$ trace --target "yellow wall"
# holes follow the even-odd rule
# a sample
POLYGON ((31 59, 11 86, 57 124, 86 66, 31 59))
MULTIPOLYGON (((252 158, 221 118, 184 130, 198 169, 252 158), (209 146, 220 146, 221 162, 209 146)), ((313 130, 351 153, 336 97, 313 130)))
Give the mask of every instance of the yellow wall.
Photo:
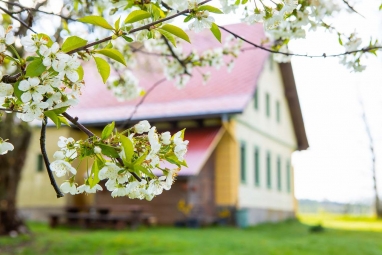
POLYGON ((224 123, 224 127, 226 128, 226 132, 223 135, 216 149, 215 164, 215 198, 217 206, 236 206, 237 202, 238 195, 239 179, 239 175, 238 144, 233 134, 234 134, 235 123, 232 121, 228 123, 224 123))
MULTIPOLYGON (((57 199, 55 192, 50 183, 45 167, 42 172, 37 172, 37 167, 38 155, 41 154, 39 141, 40 135, 40 127, 33 127, 32 136, 29 149, 28 150, 26 162, 22 173, 17 196, 17 203, 20 208, 39 207, 62 207, 68 205, 74 205, 81 206, 94 204, 94 195, 77 195, 73 196, 67 193, 63 198, 57 199)), ((64 127, 57 129, 54 127, 48 127, 46 137, 46 148, 49 159, 53 162, 53 153, 59 149, 57 145, 60 136, 71 137, 76 140, 88 138, 85 134, 76 129, 72 128, 64 127)), ((78 168, 79 161, 75 160, 72 164, 77 170, 77 176, 76 180, 79 185, 83 184, 84 178, 86 174, 87 165, 90 168, 92 164, 91 159, 87 164, 86 161, 82 161, 78 168)), ((60 187, 62 182, 66 180, 68 176, 58 178, 56 176, 56 181, 60 187)), ((100 130, 92 130, 96 134, 100 134, 100 130)))
MULTIPOLYGON (((40 127, 32 127, 32 136, 29 147, 25 164, 21 176, 17 197, 17 202, 19 207, 52 207, 63 206, 67 203, 65 197, 63 198, 57 199, 56 194, 50 183, 45 167, 42 172, 37 172, 37 167, 38 155, 41 154, 39 141, 40 137, 40 127)), ((50 159, 53 159, 53 154, 58 148, 57 143, 59 136, 63 136, 68 137, 70 130, 65 127, 58 130, 55 128, 48 128, 46 136, 46 147, 47 153, 50 159)), ((61 180, 57 179, 59 186, 63 180, 61 177, 61 180)))

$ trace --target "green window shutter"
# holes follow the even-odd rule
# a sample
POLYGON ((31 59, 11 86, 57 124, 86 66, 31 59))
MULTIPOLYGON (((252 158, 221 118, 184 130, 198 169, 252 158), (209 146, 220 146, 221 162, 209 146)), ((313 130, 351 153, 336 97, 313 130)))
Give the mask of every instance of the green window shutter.
POLYGON ((259 158, 260 160, 259 153, 259 148, 256 147, 255 149, 254 160, 255 181, 255 184, 256 186, 260 186, 260 165, 259 158))
POLYGON ((291 174, 290 165, 289 161, 287 161, 286 170, 287 174, 286 172, 287 178, 287 192, 290 193, 291 191, 291 174))
POLYGON ((244 142, 241 142, 240 145, 240 168, 241 182, 244 183, 246 182, 246 146, 244 142))
POLYGON ((270 152, 267 152, 267 158, 266 160, 267 164, 266 162, 267 168, 267 186, 270 190, 272 188, 271 173, 271 157, 270 152))
POLYGON ((280 192, 281 190, 281 161, 280 157, 278 157, 277 162, 277 187, 280 192))
POLYGON ((259 106, 259 91, 257 87, 254 95, 254 106, 255 110, 258 110, 259 106))
POLYGON ((281 111, 280 107, 280 103, 278 100, 276 103, 276 114, 277 122, 280 123, 281 121, 281 116, 280 109, 281 111))
POLYGON ((270 97, 269 93, 266 93, 266 113, 267 117, 270 117, 271 113, 270 108, 270 97))
POLYGON ((44 169, 43 158, 42 154, 38 154, 37 157, 37 167, 36 165, 37 169, 37 172, 42 172, 44 169))

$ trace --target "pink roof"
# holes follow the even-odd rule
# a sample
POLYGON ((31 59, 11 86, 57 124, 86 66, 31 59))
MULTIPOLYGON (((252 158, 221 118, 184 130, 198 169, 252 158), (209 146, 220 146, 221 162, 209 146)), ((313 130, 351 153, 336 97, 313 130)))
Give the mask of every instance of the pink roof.
MULTIPOLYGON (((178 175, 183 176, 197 175, 205 164, 208 159, 219 141, 223 132, 220 127, 213 127, 215 128, 191 129, 187 129, 185 133, 185 137, 184 139, 189 141, 188 150, 185 157, 188 167, 182 167, 178 175)), ((176 166, 166 162, 167 163, 162 164, 162 167, 166 167, 170 169, 176 168, 176 166)), ((155 175, 161 175, 162 171, 158 170, 154 170, 155 175)))
MULTIPOLYGON (((147 97, 134 115, 133 120, 146 119, 163 119, 187 116, 195 116, 228 113, 238 113, 242 111, 252 96, 258 79, 268 55, 269 54, 261 50, 249 50, 240 54, 235 61, 235 66, 230 74, 224 65, 219 71, 213 68, 207 68, 211 73, 211 78, 207 84, 203 85, 201 74, 195 70, 190 81, 184 89, 180 90, 175 88, 172 81, 166 81, 157 86, 147 97)), ((129 117, 139 99, 126 102, 118 102, 112 94, 103 83, 94 65, 89 63, 84 65, 85 73, 85 86, 79 105, 70 109, 69 114, 79 117, 81 123, 102 123, 114 121, 122 121, 129 117)), ((145 56, 144 64, 139 66, 139 72, 135 72, 140 80, 140 85, 147 90, 156 82, 164 77, 158 69, 160 65, 150 66, 150 63, 157 63, 154 56, 145 56), (140 71, 145 67, 147 71, 140 71)), ((225 26, 232 31, 239 34, 253 42, 260 43, 264 36, 262 25, 250 26, 243 24, 225 26)), ((213 36, 209 30, 203 33, 195 34, 190 33, 191 46, 199 50, 211 49, 222 46, 213 36)), ((223 39, 227 36, 226 32, 222 31, 223 39)), ((249 48, 248 44, 244 43, 242 48, 249 48)))

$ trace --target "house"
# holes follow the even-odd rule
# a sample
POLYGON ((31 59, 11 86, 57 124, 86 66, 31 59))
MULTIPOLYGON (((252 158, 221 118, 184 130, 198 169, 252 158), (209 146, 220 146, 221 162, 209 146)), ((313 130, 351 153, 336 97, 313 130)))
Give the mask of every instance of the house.
MULTIPOLYGON (((117 205, 124 204, 145 205, 146 210, 156 216, 160 224, 172 224, 176 221, 185 217, 178 209, 179 202, 183 201, 188 205, 192 205, 192 215, 207 223, 213 222, 221 210, 245 209, 247 221, 251 224, 267 221, 276 221, 294 217, 296 210, 294 192, 293 169, 291 165, 291 155, 294 150, 307 150, 308 144, 291 65, 290 63, 278 64, 272 61, 268 53, 259 49, 244 51, 235 62, 235 67, 230 74, 224 67, 219 70, 211 69, 211 78, 207 85, 203 85, 201 75, 195 74, 185 89, 176 90, 171 82, 165 82, 155 87, 138 108, 130 124, 146 119, 160 131, 186 129, 185 139, 190 141, 188 152, 186 157, 189 167, 181 170, 175 183, 170 191, 166 191, 149 202, 124 198, 112 198, 107 190, 93 195, 78 195, 57 199, 44 169, 38 146, 39 128, 35 128, 31 146, 21 180, 18 196, 18 205, 26 216, 33 218, 41 218, 48 212, 60 211, 64 207, 70 205, 117 205)), ((86 86, 81 103, 68 111, 94 132, 99 135, 104 125, 114 120, 118 123, 124 123, 140 100, 129 102, 118 102, 106 88, 92 65, 84 65, 86 86)), ((65 128, 58 130, 54 127, 50 127, 47 133, 47 148, 50 158, 57 149, 56 144, 60 135, 77 139, 86 139, 85 135, 75 128, 65 128)), ((140 70, 141 84, 146 90, 163 77, 149 58, 140 70)), ((230 29, 259 44, 264 35, 262 26, 229 25, 230 29)), ((200 34, 192 38, 193 44, 204 49, 218 47, 219 43, 211 35, 200 34)), ((78 170, 82 175, 87 170, 83 163, 78 170)))

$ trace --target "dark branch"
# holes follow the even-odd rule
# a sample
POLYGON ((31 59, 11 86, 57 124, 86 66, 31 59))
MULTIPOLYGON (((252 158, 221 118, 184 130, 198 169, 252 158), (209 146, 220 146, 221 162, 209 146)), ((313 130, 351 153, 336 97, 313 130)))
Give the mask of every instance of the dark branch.
POLYGON ((358 50, 343 52, 345 53, 333 54, 329 55, 325 53, 321 55, 315 55, 301 54, 282 52, 270 49, 252 42, 233 32, 222 26, 217 26, 221 29, 227 32, 232 35, 237 39, 241 39, 243 41, 255 47, 274 54, 281 54, 287 56, 308 57, 308 58, 337 57, 345 55, 348 55, 356 53, 363 52, 363 53, 375 50, 379 50, 382 49, 382 46, 378 46, 366 47, 358 50))
POLYGON ((354 7, 349 4, 348 1, 344 0, 343 1, 348 7, 348 8, 357 14, 364 18, 365 18, 365 17, 354 9, 354 7))
POLYGON ((0 6, 0 10, 1 10, 10 16, 12 16, 10 17, 20 22, 21 26, 22 25, 34 33, 38 33, 36 31, 31 28, 32 27, 27 24, 22 20, 15 16, 9 11, 1 7, 0 6))
MULTIPOLYGON (((88 129, 84 126, 78 122, 78 118, 76 117, 74 118, 67 113, 65 112, 61 114, 66 118, 78 128, 82 131, 89 137, 95 137, 95 134, 93 133, 88 129)), ((130 172, 140 183, 141 179, 136 173, 132 172, 130 172)), ((122 159, 118 157, 118 158, 115 159, 122 165, 120 166, 124 166, 122 159)))
POLYGON ((174 51, 172 47, 167 39, 168 38, 163 37, 163 39, 165 43, 170 51, 172 56, 176 59, 183 68, 184 69, 184 73, 188 75, 190 75, 187 70, 187 68, 183 60, 182 61, 179 57, 174 51))
POLYGON ((1 80, 1 82, 10 84, 13 83, 17 82, 18 78, 21 76, 21 72, 19 73, 18 73, 14 75, 10 76, 12 75, 4 75, 1 80))
POLYGON ((88 129, 80 123, 78 122, 78 118, 76 117, 74 118, 67 113, 65 112, 61 114, 66 118, 72 123, 76 126, 89 137, 92 137, 96 135, 93 133, 88 129))
POLYGON ((22 111, 12 109, 6 108, 0 108, 0 111, 7 111, 19 113, 22 113, 22 111))
POLYGON ((43 158, 48 174, 51 184, 56 192, 57 198, 64 197, 56 182, 53 174, 51 170, 50 165, 49 159, 47 155, 45 146, 46 134, 46 127, 47 117, 44 117, 43 121, 42 122, 41 132, 40 139, 40 147, 43 158))

